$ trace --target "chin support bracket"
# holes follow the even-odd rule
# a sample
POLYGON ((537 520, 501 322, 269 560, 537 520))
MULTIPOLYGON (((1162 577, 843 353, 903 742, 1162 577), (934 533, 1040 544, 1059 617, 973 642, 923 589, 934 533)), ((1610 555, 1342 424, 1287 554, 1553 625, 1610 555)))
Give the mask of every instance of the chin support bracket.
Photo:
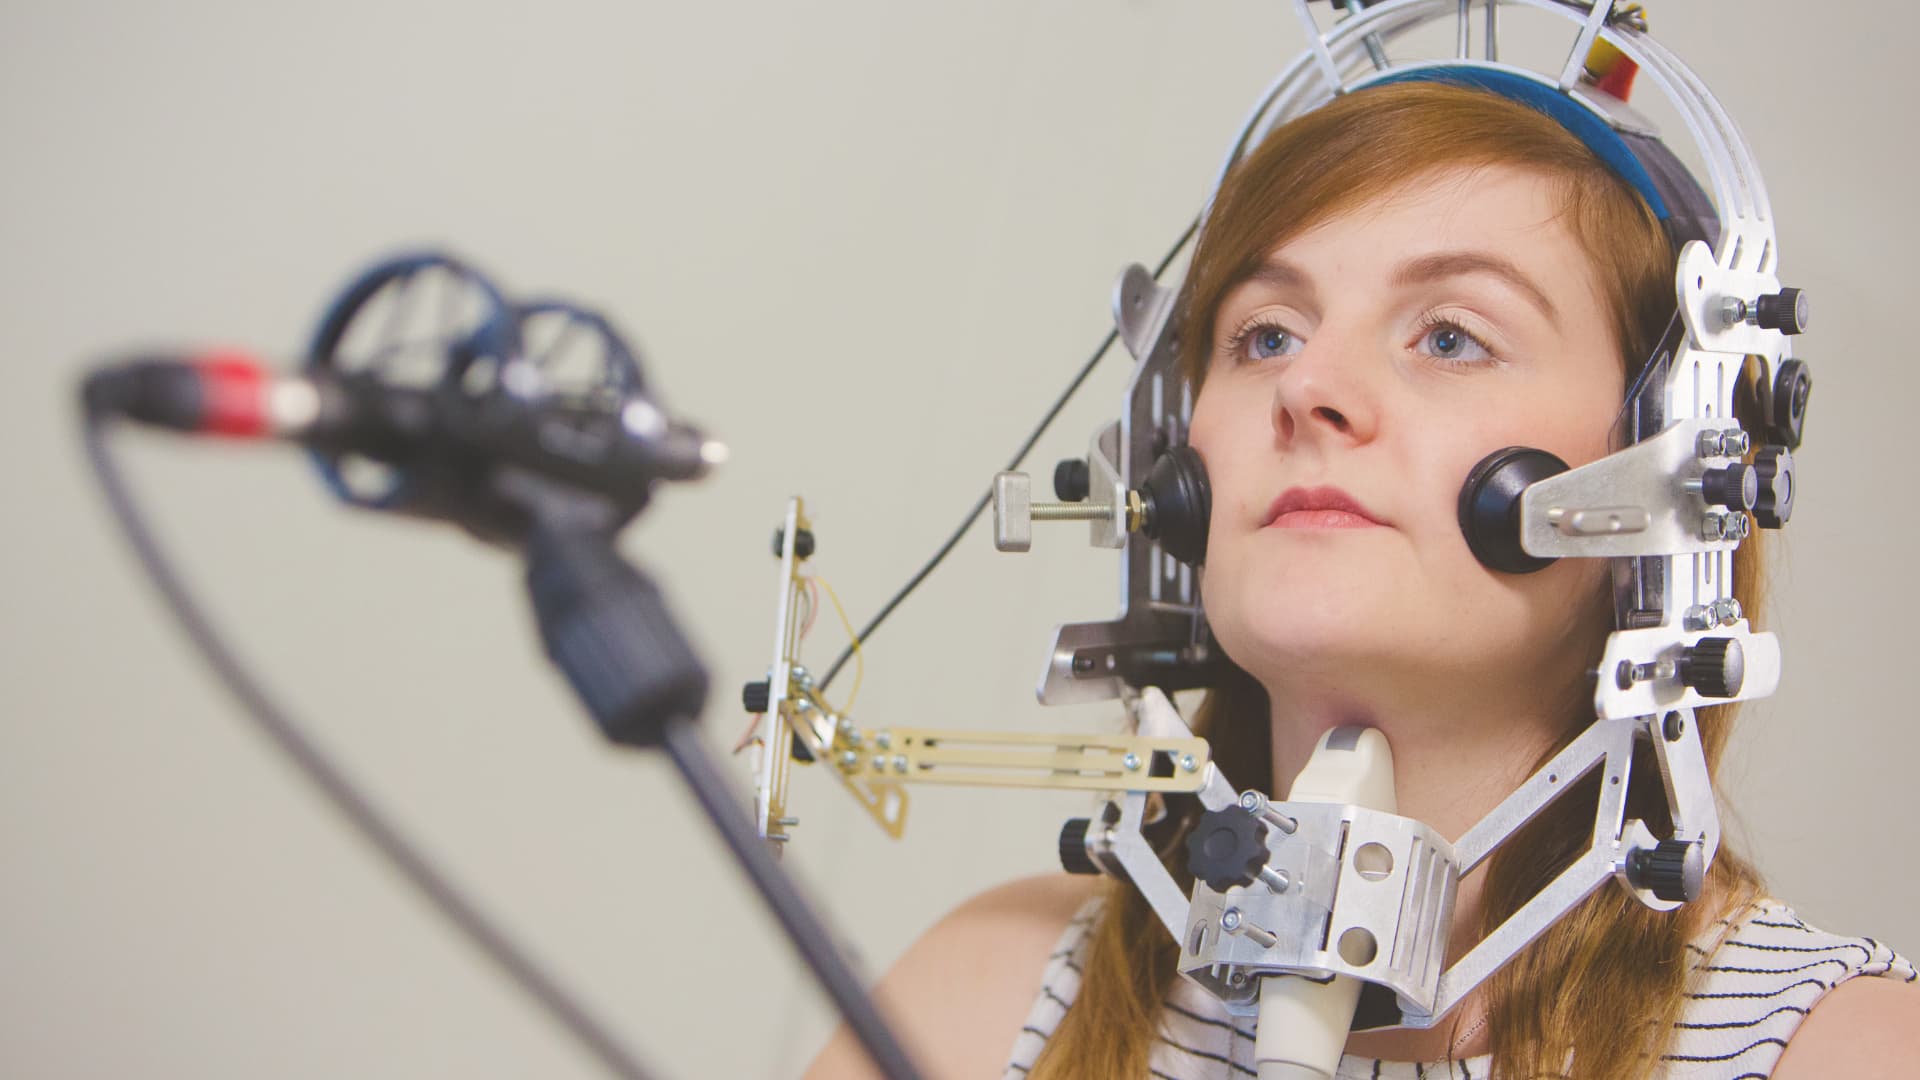
MULTIPOLYGON (((1596 722, 1532 776, 1480 823, 1452 844, 1419 821, 1349 802, 1269 801, 1260 792, 1237 793, 1212 769, 1197 794, 1217 835, 1199 837, 1192 896, 1184 895, 1141 829, 1149 817, 1146 792, 1126 792, 1111 802, 1103 829, 1086 837, 1095 865, 1123 871, 1181 947, 1179 969, 1241 1016, 1258 1012, 1262 981, 1271 976, 1350 977, 1364 984, 1353 1028, 1430 1027, 1544 930, 1611 878, 1651 908, 1669 910, 1697 896, 1721 834, 1693 711, 1678 708, 1646 716, 1596 722), (1444 967, 1458 882, 1548 805, 1577 787, 1597 785, 1599 796, 1588 848, 1530 901, 1451 965, 1444 967), (1640 742, 1651 743, 1674 830, 1663 838, 1624 813, 1634 751, 1640 742)), ((1192 734, 1165 695, 1151 687, 1129 701, 1142 736, 1176 740, 1192 734)), ((1308 772, 1328 755, 1350 750, 1363 729, 1342 728, 1325 737, 1308 772)))

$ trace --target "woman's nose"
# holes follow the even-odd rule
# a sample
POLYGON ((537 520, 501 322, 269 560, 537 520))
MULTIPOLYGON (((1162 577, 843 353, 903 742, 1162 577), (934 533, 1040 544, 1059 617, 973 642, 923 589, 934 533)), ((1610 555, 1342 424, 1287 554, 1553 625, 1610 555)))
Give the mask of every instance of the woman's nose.
POLYGON ((1317 340, 1291 360, 1275 384, 1273 412, 1274 432, 1283 446, 1306 440, 1325 440, 1337 443, 1360 444, 1371 440, 1378 431, 1378 400, 1350 354, 1345 356, 1322 340, 1317 340))

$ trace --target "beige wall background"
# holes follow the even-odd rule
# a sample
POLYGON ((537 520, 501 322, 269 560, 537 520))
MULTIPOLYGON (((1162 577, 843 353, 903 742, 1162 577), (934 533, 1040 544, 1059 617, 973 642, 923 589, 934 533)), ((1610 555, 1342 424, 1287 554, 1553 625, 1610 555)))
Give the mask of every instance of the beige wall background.
MULTIPOLYGON (((241 718, 185 648, 109 525, 77 451, 74 380, 105 352, 142 343, 242 342, 293 361, 331 291, 370 259, 404 245, 446 244, 517 290, 565 293, 603 307, 641 343, 671 403, 729 440, 735 459, 707 485, 669 491, 625 542, 665 583, 717 676, 709 722, 716 747, 738 734, 737 685, 765 669, 776 597, 767 540, 789 493, 808 497, 821 543, 817 564, 859 620, 874 610, 947 532, 1108 325, 1107 289, 1123 263, 1155 260, 1194 209, 1254 92, 1302 46, 1290 8, 1278 2, 672 4, 10 3, 0 8, 0 381, 6 557, 0 561, 0 1073, 38 1077, 589 1077, 595 1070, 349 836, 241 718)), ((513 561, 451 532, 337 509, 292 451, 224 449, 143 436, 122 440, 133 478, 218 619, 271 684, 393 813, 669 1076, 796 1076, 832 1019, 662 763, 601 744, 538 652, 513 561)), ((1814 292, 1818 324, 1802 345, 1819 382, 1774 617, 1788 657, 1782 693, 1750 711, 1726 785, 1749 844, 1779 892, 1821 923, 1918 949, 1910 707, 1913 513, 1901 477, 1919 376, 1907 359, 1912 170, 1911 6, 1669 2, 1653 5, 1655 26, 1740 117, 1768 172, 1788 278, 1814 292)), ((1084 730, 1114 723, 1110 710, 1043 711, 1030 691, 1053 623, 1111 615, 1114 563, 1066 530, 1044 534, 1030 557, 997 556, 981 528, 872 644, 859 712, 866 723, 1084 730)), ((788 862, 871 974, 958 899, 1008 877, 1050 869, 1057 823, 1085 805, 1077 797, 916 789, 907 839, 887 841, 821 773, 796 779, 800 834, 788 862)), ((1128 364, 1114 356, 1063 416, 1032 462, 1041 474, 1115 412, 1128 364)), ((810 654, 824 664, 839 643, 824 619, 810 654)))

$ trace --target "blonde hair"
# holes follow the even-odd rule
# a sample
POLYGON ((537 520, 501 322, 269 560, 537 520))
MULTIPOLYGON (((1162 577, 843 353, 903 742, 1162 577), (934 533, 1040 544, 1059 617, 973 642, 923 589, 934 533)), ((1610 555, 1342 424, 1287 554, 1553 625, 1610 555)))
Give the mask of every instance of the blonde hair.
MULTIPOLYGON (((1534 109, 1488 92, 1439 83, 1404 83, 1351 93, 1280 128, 1232 169, 1218 193, 1183 287, 1182 373, 1197 390, 1205 374, 1218 304, 1274 247, 1332 217, 1357 209, 1438 168, 1518 167, 1543 175, 1557 186, 1568 231, 1587 253, 1629 378, 1654 345, 1673 311, 1671 243, 1645 201, 1560 123, 1534 109)), ((1713 915, 1743 906, 1760 890, 1756 872, 1723 841, 1701 901, 1676 914, 1651 911, 1614 886, 1602 886, 1485 983, 1494 1075, 1505 1079, 1563 1075, 1570 1061, 1581 1080, 1624 1080, 1645 1075, 1668 1041, 1684 1000, 1689 970, 1687 945, 1713 915)), ((1110 882, 1103 912, 1092 931, 1081 990, 1031 1072, 1030 1080, 1098 1080, 1146 1075, 1163 1005, 1175 979, 1178 951, 1136 889, 1110 882)), ((1600 779, 1598 769, 1494 853, 1486 863, 1482 934, 1499 925, 1586 848, 1600 779)), ((1236 668, 1209 692, 1194 721, 1235 787, 1273 791, 1268 703, 1262 688, 1236 668)), ((1637 754, 1627 810, 1657 832, 1671 827, 1652 757, 1637 754)), ((1568 672, 1568 717, 1563 736, 1536 764, 1542 764, 1590 723, 1588 672, 1568 672)), ((1697 720, 1710 772, 1717 770, 1732 722, 1731 705, 1700 710, 1697 720)), ((1737 562, 1734 592, 1751 618, 1760 612, 1759 547, 1749 538, 1737 562)), ((1192 804, 1161 858, 1185 887, 1184 835, 1200 811, 1192 804)), ((1750 384, 1739 403, 1749 420, 1755 408, 1750 384)))

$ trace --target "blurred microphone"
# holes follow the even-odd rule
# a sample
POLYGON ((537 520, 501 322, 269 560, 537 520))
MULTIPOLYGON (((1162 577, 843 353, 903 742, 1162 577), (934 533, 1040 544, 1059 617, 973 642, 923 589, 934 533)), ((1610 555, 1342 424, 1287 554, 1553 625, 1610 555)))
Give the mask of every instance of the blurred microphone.
POLYGON ((357 454, 400 469, 430 458, 463 457, 478 465, 506 464, 622 501, 643 500, 653 482, 697 479, 726 459, 726 447, 688 425, 671 420, 644 396, 606 402, 492 391, 478 396, 450 386, 427 388, 395 386, 370 373, 315 370, 296 375, 279 374, 248 353, 226 349, 197 355, 141 357, 90 372, 82 388, 85 407, 93 417, 119 417, 184 433, 294 442, 327 454, 357 454))

